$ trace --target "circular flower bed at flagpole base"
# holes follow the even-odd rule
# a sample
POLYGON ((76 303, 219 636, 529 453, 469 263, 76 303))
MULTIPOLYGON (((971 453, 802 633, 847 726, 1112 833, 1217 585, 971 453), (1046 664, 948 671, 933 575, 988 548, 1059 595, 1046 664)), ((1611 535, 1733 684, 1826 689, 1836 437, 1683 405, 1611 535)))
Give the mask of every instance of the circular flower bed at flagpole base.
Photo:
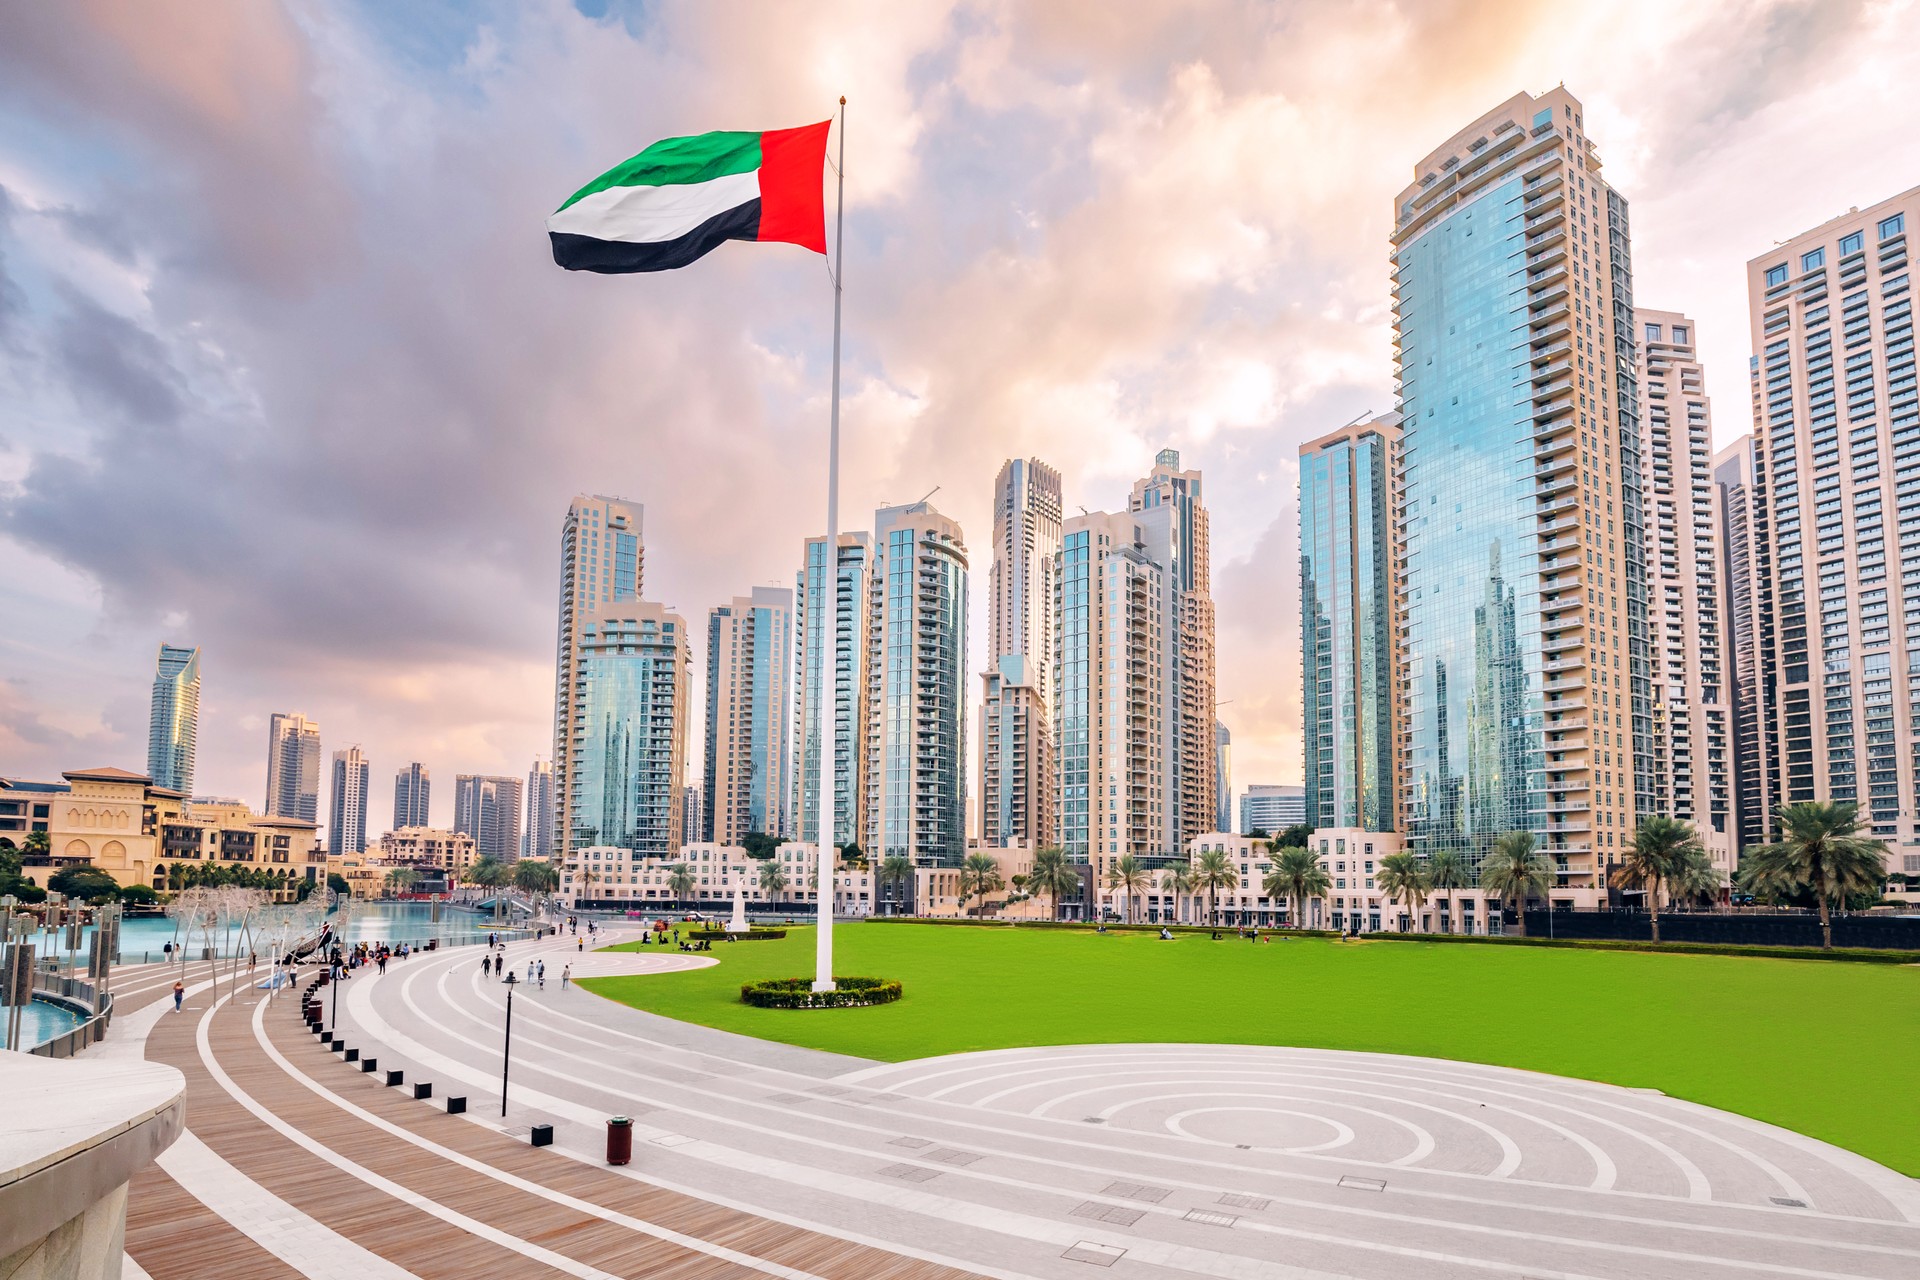
POLYGON ((872 1006, 894 1002, 902 997, 902 984, 896 980, 867 977, 836 977, 834 991, 817 992, 812 989, 813 980, 806 978, 772 979, 744 984, 741 989, 741 1002, 760 1008, 805 1009, 872 1006))

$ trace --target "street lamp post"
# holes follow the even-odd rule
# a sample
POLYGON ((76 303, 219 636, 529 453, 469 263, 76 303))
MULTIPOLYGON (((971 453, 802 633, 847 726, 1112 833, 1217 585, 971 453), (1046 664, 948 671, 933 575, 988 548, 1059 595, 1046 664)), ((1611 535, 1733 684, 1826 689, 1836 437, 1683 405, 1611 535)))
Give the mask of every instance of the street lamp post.
POLYGON ((510 970, 503 981, 508 986, 503 1051, 501 1116, 505 1118, 507 1111, 508 1076, 510 1065, 511 1031, 511 1022, 513 991, 518 982, 516 973, 510 970))

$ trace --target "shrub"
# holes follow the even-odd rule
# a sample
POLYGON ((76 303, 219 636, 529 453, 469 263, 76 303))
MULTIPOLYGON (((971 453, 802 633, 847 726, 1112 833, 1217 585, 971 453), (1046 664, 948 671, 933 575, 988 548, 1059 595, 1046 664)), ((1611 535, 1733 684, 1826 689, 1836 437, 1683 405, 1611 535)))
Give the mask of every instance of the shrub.
POLYGON ((745 933, 734 933, 724 929, 705 929, 688 931, 687 937, 694 940, 722 941, 727 940, 768 940, 784 938, 787 934, 785 929, 756 927, 745 933))
POLYGON ((868 1006, 890 1003, 901 998, 902 987, 899 981, 868 977, 835 977, 836 991, 813 992, 811 978, 773 979, 744 984, 741 989, 741 1001, 755 1007, 795 1009, 868 1006))
POLYGON ((1569 950, 1593 950, 1712 955, 1801 960, 1829 960, 1913 965, 1917 952, 1887 949, 1798 947, 1721 943, 1669 942, 1626 939, 1588 939, 1421 933, 1378 931, 1359 935, 1362 939, 1500 946, 1520 946, 1569 950))

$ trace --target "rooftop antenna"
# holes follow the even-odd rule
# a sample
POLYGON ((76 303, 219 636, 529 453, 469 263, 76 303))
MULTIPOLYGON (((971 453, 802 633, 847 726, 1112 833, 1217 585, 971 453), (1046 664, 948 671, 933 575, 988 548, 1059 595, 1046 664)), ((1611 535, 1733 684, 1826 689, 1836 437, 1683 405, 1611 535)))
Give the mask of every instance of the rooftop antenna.
POLYGON ((913 505, 923 505, 936 493, 940 491, 941 486, 937 485, 913 505))
POLYGON ((1363 420, 1374 416, 1373 411, 1368 409, 1349 421, 1342 429, 1357 424, 1363 420))

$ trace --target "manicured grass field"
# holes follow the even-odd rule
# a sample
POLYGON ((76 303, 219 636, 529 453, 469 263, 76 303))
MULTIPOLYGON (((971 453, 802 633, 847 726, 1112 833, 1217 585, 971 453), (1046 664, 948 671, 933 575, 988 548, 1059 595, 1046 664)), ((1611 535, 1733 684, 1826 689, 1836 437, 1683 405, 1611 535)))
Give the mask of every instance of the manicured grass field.
POLYGON ((876 1008, 802 1011, 755 1009, 737 999, 742 981, 813 973, 814 930, 796 927, 785 940, 715 945, 713 967, 668 975, 582 980, 589 990, 654 1013, 758 1037, 885 1061, 995 1048, 1103 1042, 1249 1043, 1386 1052, 1473 1061, 1641 1087, 1774 1123, 1854 1150, 1908 1174, 1920 1177, 1920 1115, 1902 1087, 1920 1060, 1920 966, 1429 943, 1277 940, 1265 945, 1186 934, 1171 942, 1146 934, 847 923, 836 929, 836 968, 841 974, 898 977, 906 987, 901 1002, 876 1008))

